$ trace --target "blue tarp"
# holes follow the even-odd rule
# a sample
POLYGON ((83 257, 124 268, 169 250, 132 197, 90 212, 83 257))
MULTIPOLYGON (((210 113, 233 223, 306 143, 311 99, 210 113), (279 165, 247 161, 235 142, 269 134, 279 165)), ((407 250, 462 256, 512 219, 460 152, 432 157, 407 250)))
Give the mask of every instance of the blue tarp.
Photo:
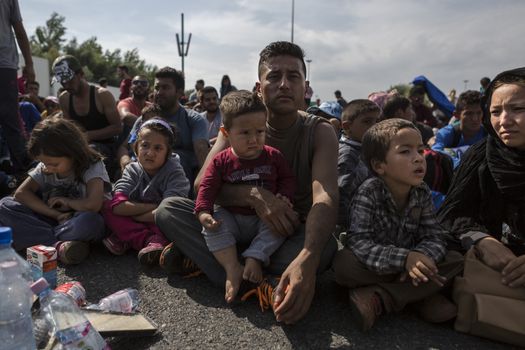
POLYGON ((425 76, 421 75, 413 79, 412 84, 422 86, 425 90, 430 101, 438 107, 447 117, 447 118, 451 118, 454 111, 455 107, 448 99, 446 95, 429 80, 425 76))

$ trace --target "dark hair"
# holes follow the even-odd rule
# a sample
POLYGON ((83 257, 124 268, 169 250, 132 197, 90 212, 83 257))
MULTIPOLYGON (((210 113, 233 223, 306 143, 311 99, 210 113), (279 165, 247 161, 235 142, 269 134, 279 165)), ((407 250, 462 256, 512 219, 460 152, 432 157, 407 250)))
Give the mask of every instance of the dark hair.
POLYGON ((185 78, 183 73, 182 72, 170 67, 167 66, 162 68, 155 73, 155 78, 171 78, 175 86, 176 90, 184 90, 185 86, 185 78))
POLYGON ((480 92, 478 91, 471 90, 467 90, 459 95, 458 99, 456 104, 455 113, 459 115, 467 106, 474 105, 482 107, 481 106, 481 98, 482 96, 480 92))
POLYGON ((198 84, 200 84, 204 85, 205 83, 203 79, 199 79, 195 82, 198 84))
POLYGON ((276 41, 278 42, 273 42, 268 45, 261 51, 259 55, 260 57, 258 65, 258 74, 260 79, 262 70, 264 64, 268 63, 271 58, 279 56, 284 56, 286 55, 294 57, 300 60, 303 68, 303 72, 306 78, 306 65, 304 59, 304 53, 302 49, 297 45, 293 43, 285 41, 276 41))
POLYGON ((410 100, 408 98, 401 96, 395 96, 393 97, 388 99, 385 104, 383 108, 383 118, 386 119, 394 118, 396 114, 399 110, 405 111, 411 104, 410 100))
POLYGON ((363 136, 362 145, 362 154, 366 165, 373 171, 372 161, 384 162, 392 139, 400 130, 407 128, 411 128, 415 130, 419 133, 419 131, 413 123, 403 119, 397 118, 392 118, 380 122, 371 127, 363 136))
POLYGON ((229 82, 231 86, 231 80, 229 76, 227 75, 223 75, 222 79, 221 80, 221 86, 225 85, 224 84, 224 81, 227 79, 229 82))
POLYGON ((36 85, 34 86, 40 87, 40 85, 38 81, 34 80, 35 81, 26 81, 25 86, 27 87, 31 85, 36 85))
POLYGON ((218 97, 218 93, 216 89, 212 86, 207 86, 203 88, 202 87, 201 92, 200 90, 201 96, 208 93, 215 93, 218 97))
POLYGON ((129 73, 129 68, 125 65, 119 65, 118 68, 119 69, 127 73, 129 73))
POLYGON ((336 90, 335 92, 334 90, 334 95, 337 96, 341 96, 342 94, 340 90, 336 90))
POLYGON ((153 113, 154 115, 154 117, 161 117, 162 115, 162 111, 161 107, 157 104, 148 104, 141 110, 142 120, 143 122, 148 121, 144 119, 144 115, 149 113, 153 113))
POLYGON ((420 95, 424 95, 426 92, 424 88, 424 87, 418 85, 414 85, 409 91, 409 96, 420 95))
POLYGON ((357 99, 349 102, 344 108, 341 116, 341 120, 344 121, 352 122, 358 117, 362 114, 370 112, 376 112, 379 114, 381 111, 377 104, 367 99, 357 99))
POLYGON ((220 106, 222 117, 222 122, 225 129, 229 130, 232 125, 233 119, 241 115, 250 113, 261 112, 266 113, 267 111, 265 106, 262 100, 257 93, 254 93, 246 90, 232 91, 222 98, 220 106))
POLYGON ((480 79, 480 83, 482 86, 486 86, 491 82, 490 78, 486 77, 484 77, 480 79))
POLYGON ((170 127, 169 131, 164 125, 164 123, 149 123, 146 125, 142 124, 137 132, 137 137, 135 142, 133 146, 135 153, 138 154, 138 149, 137 149, 139 142, 141 138, 141 134, 143 130, 150 130, 158 133, 164 136, 167 142, 167 146, 166 161, 171 155, 173 150, 173 146, 175 142, 175 133, 176 131, 172 124, 169 123, 165 120, 158 117, 154 117, 148 120, 149 122, 157 120, 167 123, 170 127))
POLYGON ((92 164, 103 159, 102 155, 89 146, 85 135, 75 123, 67 119, 59 117, 50 117, 37 124, 33 130, 27 146, 29 154, 34 158, 43 155, 54 157, 65 157, 72 160, 74 174, 77 181, 82 181, 83 174, 92 164))

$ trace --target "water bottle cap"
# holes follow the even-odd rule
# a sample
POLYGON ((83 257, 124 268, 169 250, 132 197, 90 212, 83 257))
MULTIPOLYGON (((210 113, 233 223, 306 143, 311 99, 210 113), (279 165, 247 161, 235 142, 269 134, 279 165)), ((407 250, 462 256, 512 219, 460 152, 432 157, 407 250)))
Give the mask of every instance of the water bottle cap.
POLYGON ((32 284, 31 285, 31 289, 33 293, 37 295, 48 288, 49 288, 49 285, 45 278, 41 277, 43 278, 40 278, 32 284))
POLYGON ((0 244, 11 244, 12 240, 12 231, 10 227, 0 227, 0 244))

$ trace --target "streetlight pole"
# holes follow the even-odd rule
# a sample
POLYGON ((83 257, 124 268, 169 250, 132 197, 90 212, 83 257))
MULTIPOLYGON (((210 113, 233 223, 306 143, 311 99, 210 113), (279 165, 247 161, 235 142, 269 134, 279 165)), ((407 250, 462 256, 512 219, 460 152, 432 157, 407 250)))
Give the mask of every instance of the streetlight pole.
POLYGON ((464 91, 468 90, 467 89, 467 85, 469 81, 469 79, 468 81, 467 79, 463 81, 465 85, 464 86, 464 91))
POLYGON ((313 61, 310 59, 306 59, 307 65, 307 80, 310 81, 310 63, 313 61))
POLYGON ((292 4, 291 21, 291 41, 293 44, 294 40, 294 6, 295 2, 296 1, 292 0, 292 4))
POLYGON ((188 55, 188 52, 192 34, 190 32, 187 43, 184 42, 184 15, 185 14, 181 13, 181 38, 177 32, 176 36, 178 52, 178 53, 181 58, 181 68, 183 74, 184 72, 184 57, 188 55))

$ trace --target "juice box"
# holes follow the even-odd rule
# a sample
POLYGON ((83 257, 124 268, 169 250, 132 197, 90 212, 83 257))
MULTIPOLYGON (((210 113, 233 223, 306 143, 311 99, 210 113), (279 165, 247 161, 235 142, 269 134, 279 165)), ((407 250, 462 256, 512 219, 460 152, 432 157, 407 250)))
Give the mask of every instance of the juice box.
POLYGON ((47 281, 51 288, 55 288, 57 283, 57 252, 55 248, 42 245, 36 245, 26 249, 28 250, 26 251, 27 257, 27 261, 30 263, 33 274, 34 281, 35 280, 43 276, 47 281))

